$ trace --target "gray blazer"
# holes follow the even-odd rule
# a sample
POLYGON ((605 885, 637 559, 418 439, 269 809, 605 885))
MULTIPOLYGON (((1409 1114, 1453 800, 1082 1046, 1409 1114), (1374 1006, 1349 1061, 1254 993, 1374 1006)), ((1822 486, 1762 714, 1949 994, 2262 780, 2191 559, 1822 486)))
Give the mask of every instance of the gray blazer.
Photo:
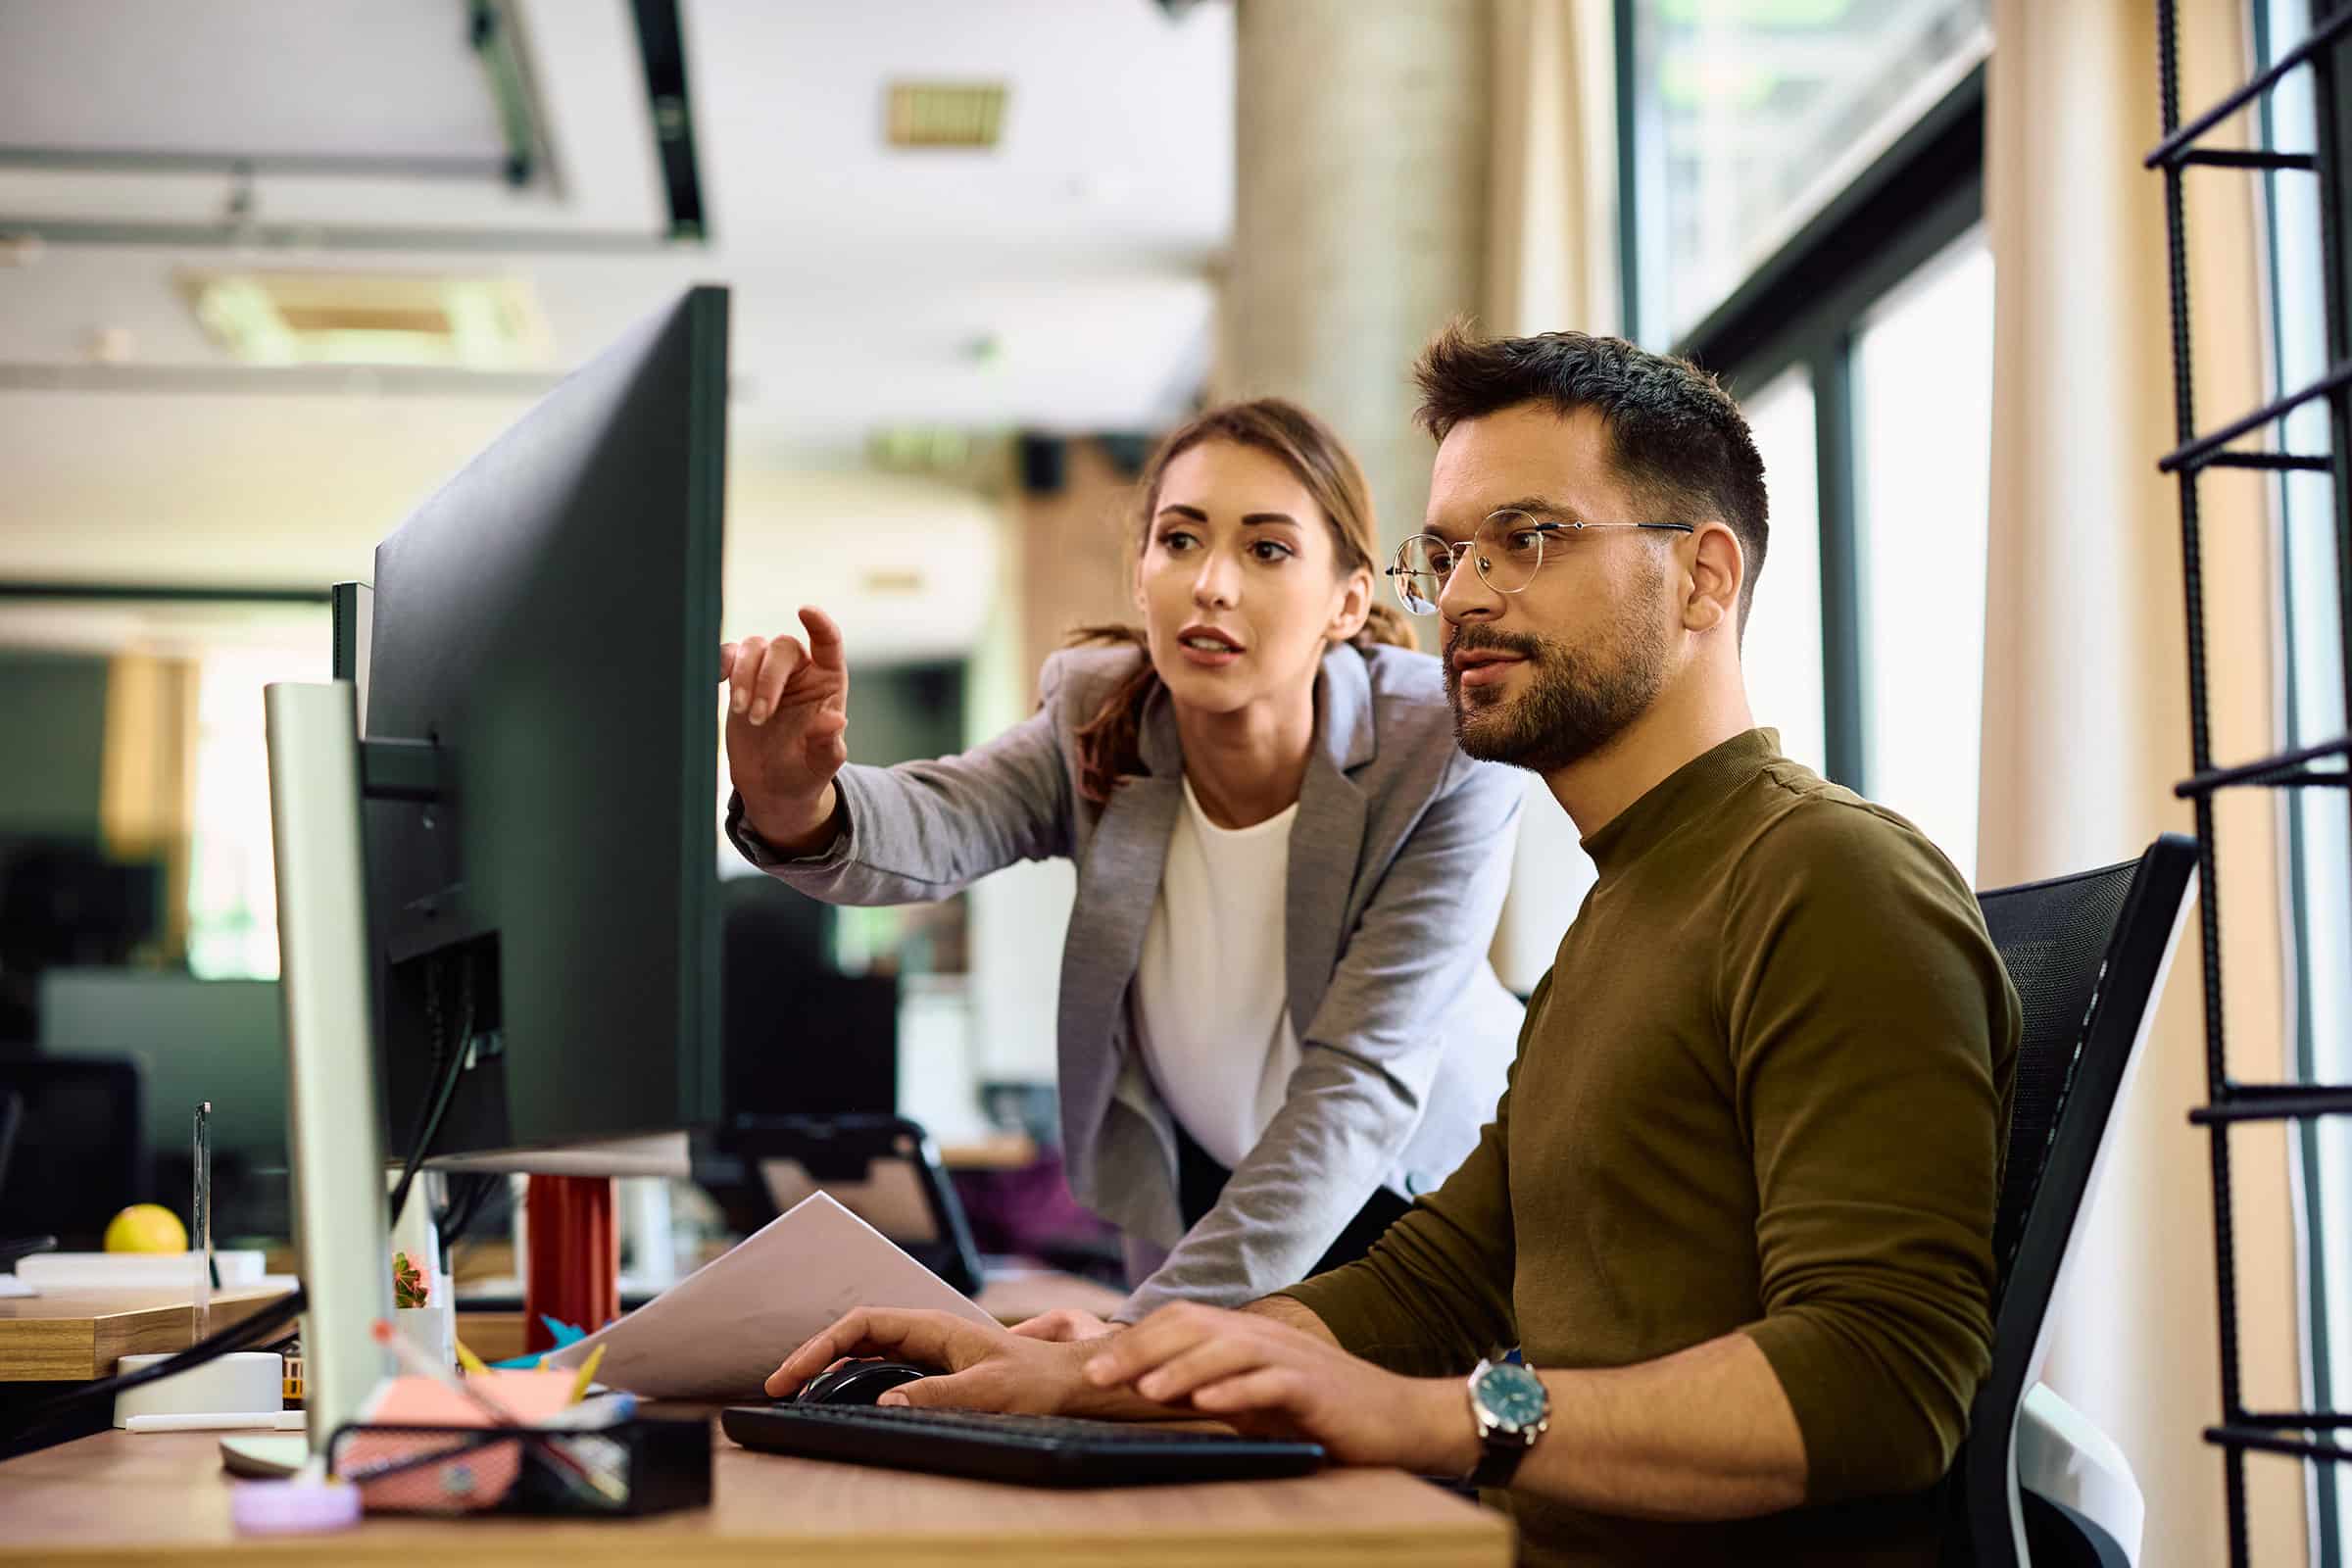
POLYGON ((1522 1014, 1486 960, 1505 890, 1522 786, 1516 775, 1458 752, 1438 660, 1391 647, 1329 651, 1316 683, 1317 732, 1291 834, 1285 929, 1289 1009, 1302 1054, 1274 1121, 1233 1173, 1217 1205, 1187 1234, 1179 1214, 1173 1120, 1140 1065, 1127 1001, 1181 799, 1182 756, 1175 716, 1164 688, 1146 707, 1139 745, 1148 775, 1124 782, 1102 808, 1081 798, 1075 735, 1143 655, 1129 647, 1068 650, 1046 662, 1038 712, 986 745, 959 756, 882 768, 849 765, 836 777, 849 827, 821 857, 785 860, 742 827, 740 797, 730 804, 727 832, 746 857, 801 891, 834 904, 872 905, 938 900, 1015 860, 1069 857, 1079 880, 1064 949, 1058 1025, 1059 1106, 1071 1191, 1124 1231, 1135 1291, 1118 1315, 1129 1320, 1175 1298, 1235 1305, 1300 1279, 1379 1186, 1408 1198, 1434 1188, 1468 1153, 1500 1096, 1522 1014))

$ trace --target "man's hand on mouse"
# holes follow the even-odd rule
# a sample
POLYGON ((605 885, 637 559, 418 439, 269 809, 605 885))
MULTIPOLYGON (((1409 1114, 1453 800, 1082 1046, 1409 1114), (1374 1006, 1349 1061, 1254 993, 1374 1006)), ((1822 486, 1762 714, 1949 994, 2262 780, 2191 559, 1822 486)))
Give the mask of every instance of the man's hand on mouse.
POLYGON ((1305 1438, 1320 1443, 1339 1463, 1390 1466, 1432 1475, 1465 1474, 1477 1459, 1464 1384, 1458 1378, 1415 1379, 1390 1373, 1322 1340, 1269 1317, 1178 1302, 1158 1309, 1122 1334, 1071 1347, 1086 1352, 1082 1373, 1092 1387, 1102 1392, 1129 1390, 1145 1400, 1226 1422, 1249 1434, 1305 1438))
POLYGON ((1082 1375, 1082 1364, 1106 1342, 1048 1343, 939 1311, 858 1308, 797 1348, 764 1383, 767 1395, 785 1398, 843 1358, 879 1356, 938 1368, 932 1375, 882 1394, 878 1404, 1030 1413, 1145 1418, 1182 1413, 1151 1405, 1127 1390, 1097 1388, 1082 1375))

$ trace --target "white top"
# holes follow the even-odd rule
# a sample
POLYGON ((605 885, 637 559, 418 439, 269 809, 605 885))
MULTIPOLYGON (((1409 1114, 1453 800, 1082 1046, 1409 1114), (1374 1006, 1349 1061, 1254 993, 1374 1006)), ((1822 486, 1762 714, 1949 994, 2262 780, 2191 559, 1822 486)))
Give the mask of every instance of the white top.
POLYGON ((1297 804, 1261 823, 1236 830, 1217 827, 1204 812, 1187 779, 1137 971, 1134 1015, 1143 1059, 1165 1104, 1204 1152, 1230 1169, 1253 1147, 1281 1104, 1301 1052, 1289 1016, 1285 963, 1289 846, 1297 804))

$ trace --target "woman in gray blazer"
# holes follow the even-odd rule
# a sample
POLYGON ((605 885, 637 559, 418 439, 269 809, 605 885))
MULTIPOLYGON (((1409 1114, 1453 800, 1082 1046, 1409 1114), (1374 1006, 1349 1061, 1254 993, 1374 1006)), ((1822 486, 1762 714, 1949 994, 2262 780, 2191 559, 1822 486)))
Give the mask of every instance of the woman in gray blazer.
MULTIPOLYGON (((1501 1093, 1521 1011, 1488 965, 1523 789, 1517 777, 1458 752, 1440 661, 1411 651, 1410 623, 1376 599, 1372 512, 1360 467, 1320 420, 1276 399, 1203 413, 1163 442, 1143 479, 1136 587, 1143 630, 1102 629, 1046 663, 1037 713, 972 753, 885 768, 845 765, 846 664, 839 629, 819 610, 801 612, 808 640, 748 638, 721 651, 729 689, 730 838, 751 860, 814 898, 856 906, 938 900, 1015 860, 1068 857, 1079 882, 1064 948, 1058 1026, 1059 1106, 1072 1193, 1123 1230, 1134 1292, 1116 1316, 1129 1321, 1173 1298, 1231 1306, 1353 1257, 1468 1152, 1501 1093)), ((1031 1332, 1063 1337, 1095 1326, 1058 1313, 1031 1332)))

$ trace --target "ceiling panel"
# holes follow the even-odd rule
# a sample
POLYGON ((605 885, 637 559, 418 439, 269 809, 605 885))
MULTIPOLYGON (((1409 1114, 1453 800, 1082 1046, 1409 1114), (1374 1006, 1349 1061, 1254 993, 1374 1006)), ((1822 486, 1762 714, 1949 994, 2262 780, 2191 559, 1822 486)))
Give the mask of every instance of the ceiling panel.
POLYGON ((0 145, 89 151, 212 151, 257 155, 350 155, 498 159, 506 152, 493 95, 468 41, 468 6, 462 0, 104 0, 104 4, 58 4, 56 0, 0 0, 0 60, 8 61, 6 93, 0 93, 0 145))
MULTIPOLYGON (((806 562, 826 602, 849 605, 877 652, 905 656, 968 640, 994 589, 992 512, 967 495, 850 473, 879 427, 1149 429, 1181 416, 1206 373, 1217 264, 1231 228, 1233 35, 1230 7, 1202 4, 1172 21, 1153 0, 681 0, 710 244, 669 245, 628 0, 513 0, 543 113, 554 175, 520 191, 490 181, 263 174, 249 188, 253 216, 289 243, 52 240, 0 278, 0 577, 317 583, 364 572, 372 541, 559 376, 691 283, 732 288, 730 436, 730 611, 789 612, 803 591, 773 562, 806 562), (442 382, 399 396, 366 372, 288 385, 232 367, 193 321, 175 277, 236 267, 494 273, 526 279, 550 326, 546 363, 505 384, 442 382), (1007 89, 1002 144, 992 152, 889 149, 886 99, 895 80, 1000 80, 1007 89), (902 559, 928 530, 965 597, 862 595, 870 558, 902 559), (455 240, 362 249, 337 231, 438 230, 455 240)), ((0 144, 162 136, 183 149, 313 139, 316 147, 448 153, 496 131, 457 0, 0 0, 0 144), (364 53, 375 85, 347 79, 364 53)), ((0 231, 24 222, 218 224, 236 187, 222 175, 0 169, 0 231)))

